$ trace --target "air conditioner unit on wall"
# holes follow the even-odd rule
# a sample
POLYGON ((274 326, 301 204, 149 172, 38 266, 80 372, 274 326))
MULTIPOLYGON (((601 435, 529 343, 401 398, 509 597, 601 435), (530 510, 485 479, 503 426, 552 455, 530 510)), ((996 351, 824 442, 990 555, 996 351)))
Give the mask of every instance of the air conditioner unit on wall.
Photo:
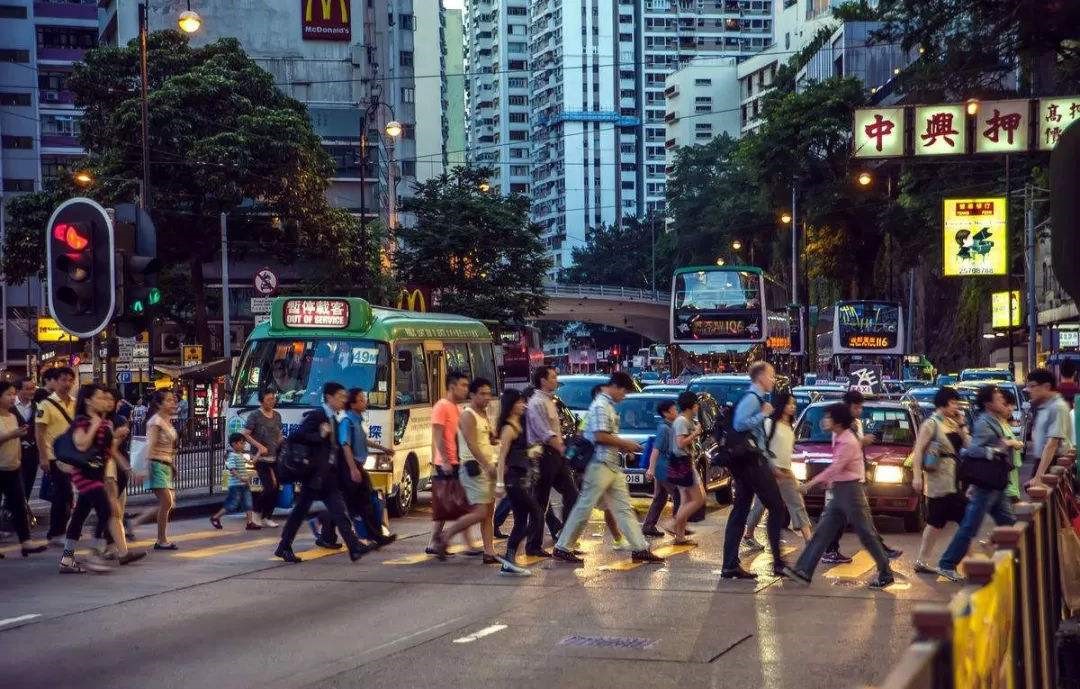
POLYGON ((173 354, 179 354, 183 344, 181 335, 177 333, 167 333, 160 333, 158 342, 160 353, 168 355, 173 354))

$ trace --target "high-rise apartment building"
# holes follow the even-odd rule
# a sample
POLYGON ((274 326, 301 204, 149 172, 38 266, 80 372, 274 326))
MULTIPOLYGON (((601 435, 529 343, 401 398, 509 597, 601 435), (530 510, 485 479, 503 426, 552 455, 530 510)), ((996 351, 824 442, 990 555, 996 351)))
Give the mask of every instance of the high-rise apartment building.
POLYGON ((667 77, 664 91, 666 106, 665 116, 666 128, 665 142, 667 171, 669 172, 679 147, 707 144, 722 133, 737 138, 740 134, 740 118, 738 108, 732 106, 739 101, 739 86, 736 74, 737 62, 735 58, 729 58, 724 62, 694 59, 682 68, 667 77))
POLYGON ((495 171, 490 181, 492 188, 502 193, 528 193, 530 189, 529 110, 529 73, 528 36, 529 0, 466 0, 464 26, 467 115, 466 119, 468 158, 472 164, 490 167, 495 171))
POLYGON ((443 8, 443 87, 446 106, 444 116, 445 128, 444 135, 447 154, 447 164, 450 169, 463 164, 467 161, 465 70, 464 53, 465 42, 464 29, 464 14, 462 9, 443 8))
MULTIPOLYGON (((415 73, 417 57, 414 41, 416 18, 411 0, 205 0, 193 5, 202 18, 202 26, 190 39, 197 46, 225 37, 235 37, 248 55, 270 73, 279 88, 307 105, 314 129, 337 164, 327 196, 332 204, 369 217, 388 214, 389 155, 397 162, 398 197, 406 197, 417 174, 417 144, 435 151, 441 165, 442 143, 431 139, 441 137, 440 122, 423 122, 425 134, 418 137, 415 73), (359 151, 361 119, 367 123, 366 172, 361 176, 359 151), (392 143, 383 132, 384 125, 393 118, 404 125, 403 135, 392 143)), ((138 35, 137 0, 102 0, 102 41, 124 44, 138 35)), ((151 31, 175 27, 183 2, 150 3, 149 26, 151 31)), ((429 12, 432 32, 437 35, 437 13, 429 12)), ((438 94, 438 78, 433 84, 438 94)))

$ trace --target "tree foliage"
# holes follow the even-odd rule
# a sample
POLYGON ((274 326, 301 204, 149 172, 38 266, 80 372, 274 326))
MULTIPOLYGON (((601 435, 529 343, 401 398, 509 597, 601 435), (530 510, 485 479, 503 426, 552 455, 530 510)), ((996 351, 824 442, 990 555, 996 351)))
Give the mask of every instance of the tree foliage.
POLYGON ((416 185, 413 197, 403 201, 402 210, 415 215, 415 225, 398 229, 395 263, 400 281, 407 286, 429 286, 433 290, 439 310, 502 322, 519 322, 542 314, 546 305, 542 282, 550 266, 540 234, 540 228, 529 221, 529 200, 521 195, 503 196, 480 188, 494 171, 485 168, 457 167, 452 171, 416 185))
POLYGON ((627 217, 619 224, 586 228, 584 245, 572 248, 572 265, 561 277, 562 281, 574 284, 617 286, 639 288, 653 288, 653 243, 655 240, 655 281, 657 289, 666 289, 672 270, 670 257, 672 248, 663 217, 656 215, 644 218, 627 217))

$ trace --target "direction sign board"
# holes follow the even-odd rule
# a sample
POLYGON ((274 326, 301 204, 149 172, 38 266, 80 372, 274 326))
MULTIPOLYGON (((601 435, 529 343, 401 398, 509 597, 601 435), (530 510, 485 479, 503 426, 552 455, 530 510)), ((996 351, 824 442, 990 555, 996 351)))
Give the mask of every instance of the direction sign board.
POLYGON ((116 371, 116 382, 119 384, 127 384, 132 382, 132 375, 131 371, 116 371))
POLYGON ((250 310, 253 315, 258 315, 269 314, 271 309, 271 297, 252 297, 250 301, 250 310))
POLYGON ((203 349, 202 345, 184 345, 182 348, 182 366, 185 367, 197 365, 203 363, 203 349))
POLYGON ((255 272, 254 277, 254 288, 257 294, 264 296, 268 296, 272 295, 276 292, 278 285, 278 279, 275 273, 268 268, 264 267, 255 272))

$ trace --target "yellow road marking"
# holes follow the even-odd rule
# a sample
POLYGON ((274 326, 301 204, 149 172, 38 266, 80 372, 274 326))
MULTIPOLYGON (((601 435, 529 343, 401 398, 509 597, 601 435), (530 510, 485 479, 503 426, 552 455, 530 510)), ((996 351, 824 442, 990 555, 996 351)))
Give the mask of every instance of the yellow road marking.
MULTIPOLYGON (((338 550, 323 548, 316 546, 306 550, 295 553, 303 560, 307 561, 329 556, 343 554, 348 552, 347 548, 336 549, 338 550)), ((278 558, 269 558, 272 560, 278 560, 278 558)))
MULTIPOLYGON (((170 542, 181 543, 188 542, 240 533, 248 533, 245 531, 235 531, 211 529, 210 530, 200 531, 176 535, 168 537, 170 542)), ((157 539, 140 539, 133 541, 128 541, 129 547, 152 547, 157 539)))
POLYGON ((518 555, 515 559, 515 563, 521 566, 529 567, 540 563, 551 558, 546 558, 542 557, 525 555, 518 555))
POLYGON ((597 567, 597 571, 629 571, 639 567, 644 563, 635 562, 631 560, 624 560, 617 562, 597 567))
POLYGON ((267 546, 278 543, 280 539, 278 536, 259 538, 254 540, 231 544, 225 544, 187 551, 177 551, 175 555, 182 558, 191 559, 204 558, 267 546))
POLYGON ((671 544, 663 546, 651 550, 655 555, 666 558, 671 556, 686 553, 698 547, 694 545, 682 545, 671 544))
MULTIPOLYGON (((767 549, 757 554, 750 563, 747 569, 754 570, 761 568, 771 568, 772 564, 772 555, 767 549)), ((797 549, 792 546, 781 546, 781 556, 785 557, 797 549)))
POLYGON ((411 555, 399 558, 383 561, 382 564, 387 565, 413 565, 418 564, 435 559, 433 556, 425 554, 419 554, 417 555, 411 555))
POLYGON ((851 563, 836 565, 825 572, 823 576, 829 579, 855 579, 860 577, 868 572, 875 567, 874 561, 868 552, 864 549, 859 551, 853 556, 853 560, 851 563))

